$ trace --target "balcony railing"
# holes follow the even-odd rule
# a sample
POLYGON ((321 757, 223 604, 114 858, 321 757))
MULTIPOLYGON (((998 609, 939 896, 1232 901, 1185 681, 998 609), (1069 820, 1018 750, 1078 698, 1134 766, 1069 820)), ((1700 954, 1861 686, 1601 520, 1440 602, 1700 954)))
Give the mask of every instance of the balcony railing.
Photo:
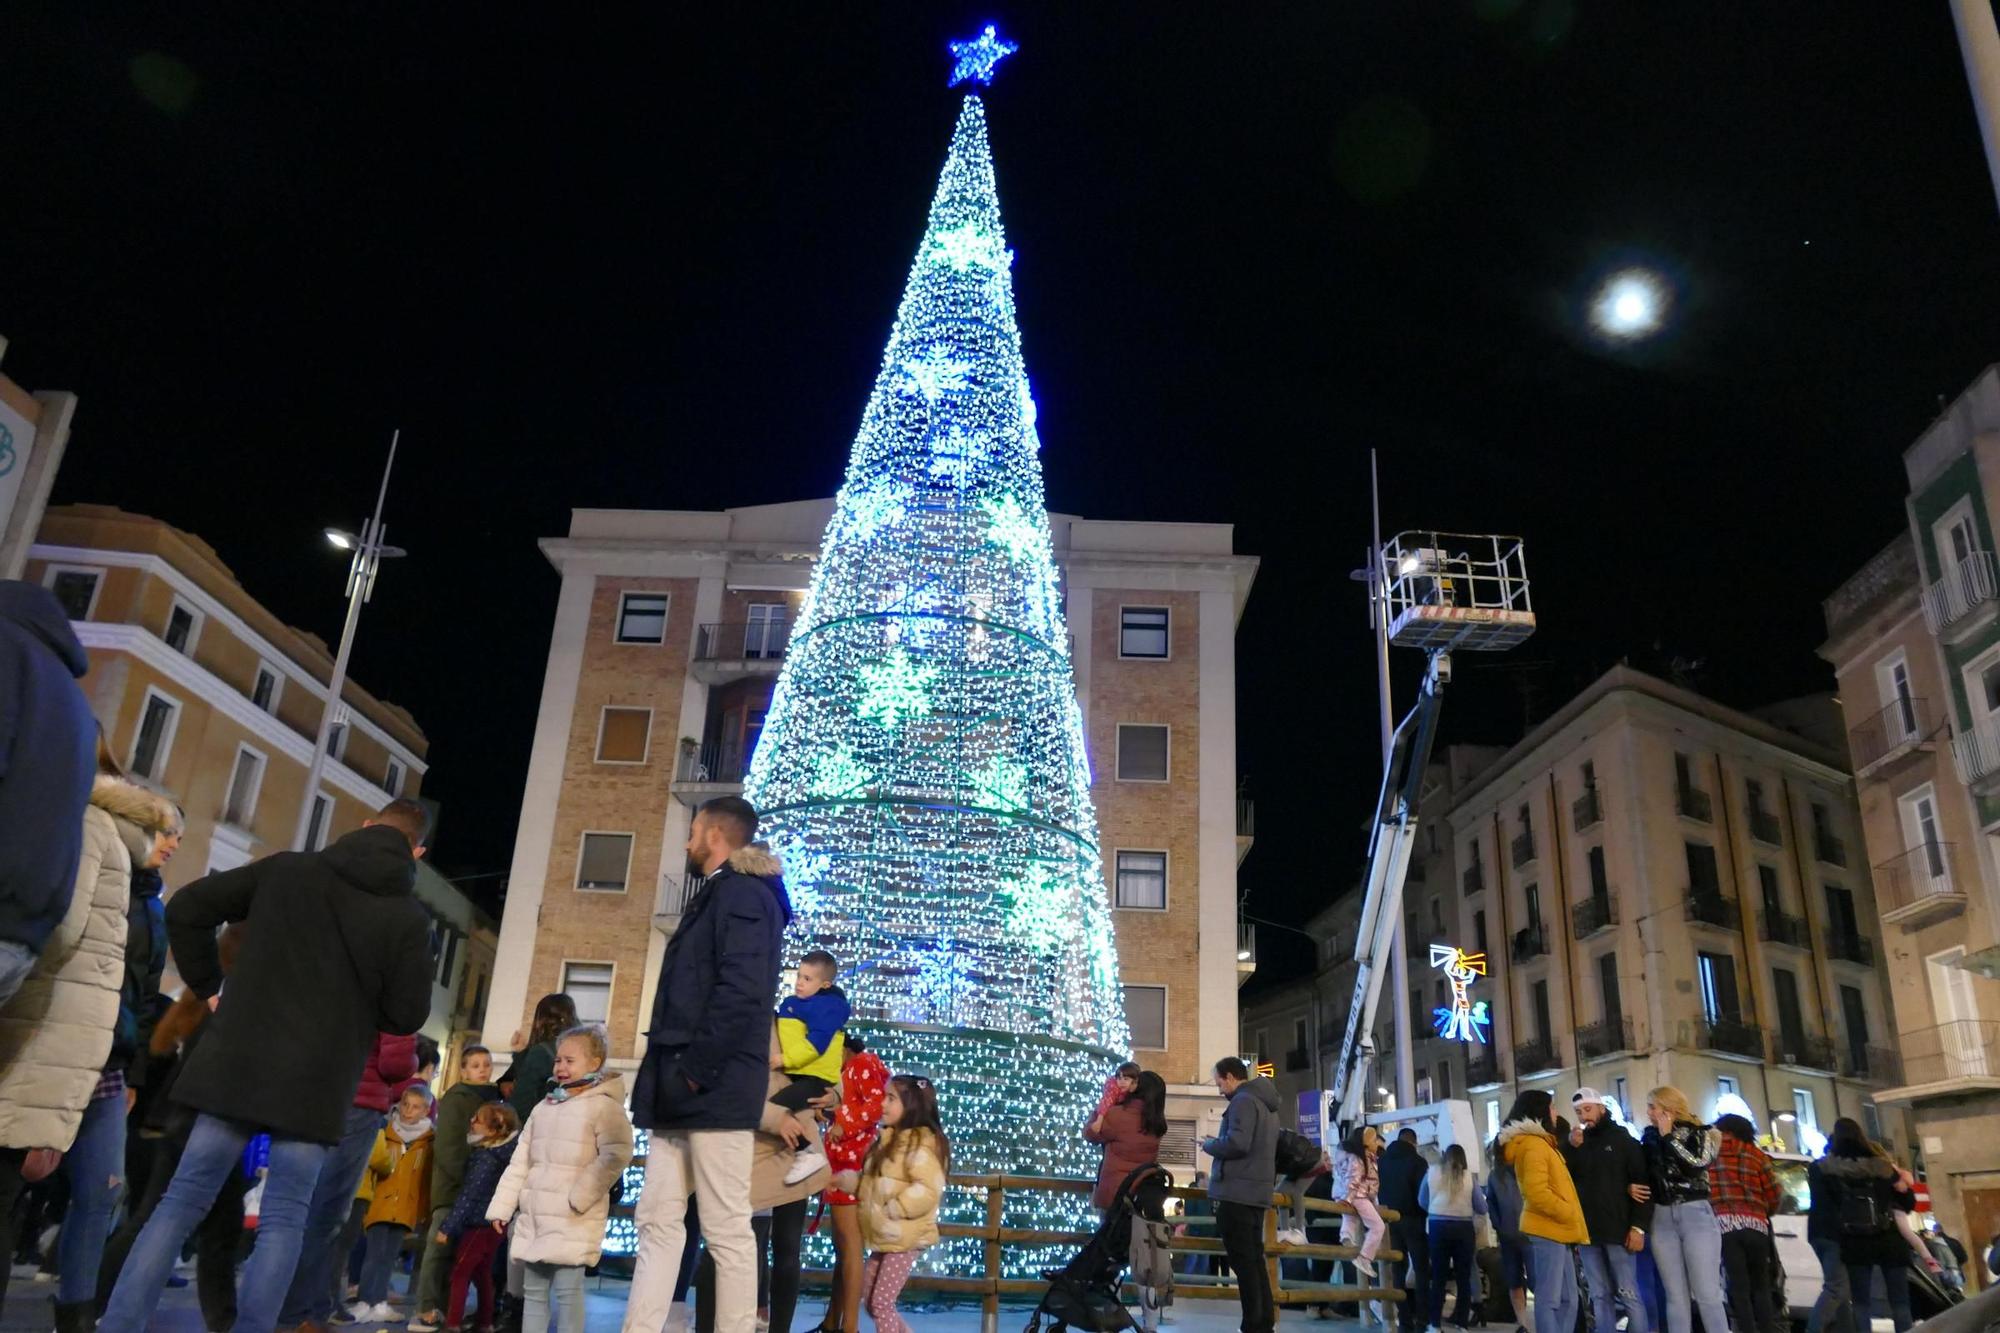
POLYGON ((1574 830, 1580 833, 1601 822, 1603 818, 1603 804, 1600 790, 1594 785, 1584 791, 1572 804, 1574 830))
POLYGON ((1905 851, 1873 867, 1873 877, 1878 893, 1878 908, 1885 917, 1911 908, 1910 915, 1920 914, 1926 905, 1942 908, 1963 903, 1964 892, 1954 885, 1951 868, 1952 843, 1929 842, 1905 851))
POLYGON ((1767 845, 1782 846, 1782 823, 1775 813, 1752 806, 1746 806, 1747 825, 1752 838, 1767 845))
POLYGON ((1524 831, 1511 841, 1511 864, 1515 869, 1526 865, 1535 859, 1535 843, 1532 831, 1524 831))
POLYGON ((1770 1059, 1772 1063, 1814 1070, 1832 1072, 1837 1068, 1836 1044, 1829 1038, 1799 1034, 1788 1036, 1781 1032, 1772 1034, 1770 1059))
POLYGON ((1468 866, 1462 874, 1462 889, 1464 896, 1469 897, 1484 890, 1485 886, 1482 864, 1476 861, 1468 866))
POLYGON ((1697 1026, 1697 1043, 1703 1049, 1740 1055, 1756 1059, 1763 1059, 1765 1055, 1764 1033, 1757 1027, 1737 1019, 1702 1020, 1697 1026))
POLYGON ((1844 1076, 1885 1085, 1894 1085, 1902 1080, 1902 1065, 1899 1053, 1894 1048, 1865 1045, 1847 1046, 1840 1051, 1840 1073, 1844 1076))
POLYGON ((749 660, 780 660, 785 656, 792 626, 786 621, 704 624, 698 626, 695 659, 702 661, 749 660))
POLYGON ((1848 864, 1846 847, 1844 841, 1830 831, 1816 828, 1813 839, 1815 856, 1819 862, 1837 867, 1844 867, 1848 864))
POLYGON ((1946 568, 1944 575, 1923 590, 1922 604, 1927 624, 1934 635, 1942 636, 1967 627, 1979 613, 1991 607, 2000 595, 2000 571, 1991 552, 1976 551, 1946 568))
POLYGON ((1871 966, 1875 963, 1875 951, 1872 941, 1863 935, 1841 931, 1829 931, 1827 938, 1827 951, 1833 959, 1871 966))
POLYGON ((1711 823, 1713 818, 1712 803, 1708 794, 1690 786, 1682 786, 1677 789, 1677 804, 1679 814, 1685 818, 1704 823, 1711 823))
POLYGON ((1545 923, 1536 922, 1514 933, 1511 944, 1510 955, 1513 962, 1524 963, 1536 957, 1547 955, 1551 950, 1545 923))
POLYGON ((684 913, 688 903, 704 881, 699 879, 690 880, 671 875, 661 874, 653 912, 655 917, 679 917, 684 913))
POLYGON ((2000 715, 1980 721, 1968 729, 1955 732, 1951 743, 1955 766, 1961 781, 1982 794, 1987 794, 2000 778, 2000 715))
POLYGON ((1255 804, 1252 799, 1239 797, 1236 802, 1236 831, 1238 837, 1255 837, 1255 804))
POLYGON ((1616 899, 1608 893, 1602 896, 1594 895, 1577 904, 1572 910, 1573 931, 1577 939, 1583 939, 1609 926, 1617 924, 1618 918, 1616 899))
POLYGON ((1632 1021, 1628 1018, 1615 1016, 1578 1028, 1575 1033, 1579 1059, 1591 1059, 1636 1050, 1632 1021))
POLYGON ((1801 948, 1810 948, 1810 928, 1804 917, 1767 909, 1762 913, 1759 923, 1759 938, 1764 941, 1801 948))
POLYGON ((675 781, 679 783, 708 784, 740 784, 745 778, 749 757, 740 746, 725 746, 719 742, 711 742, 703 747, 687 747, 681 751, 675 773, 675 781))
POLYGON ((1737 902, 1716 892, 1698 892, 1690 890, 1686 902, 1686 916, 1687 920, 1727 929, 1737 929, 1740 919, 1737 902))
POLYGON ((1865 770, 1887 758, 1932 736, 1937 731, 1937 722, 1929 700, 1903 695, 1849 730, 1850 756, 1857 772, 1865 770))
POLYGON ((1502 1077, 1496 1052, 1489 1046, 1485 1046, 1469 1057, 1467 1067, 1468 1090, 1497 1085, 1502 1077))
POLYGON ((1548 1037, 1539 1037, 1517 1045, 1514 1049, 1514 1067, 1516 1079, 1562 1067, 1563 1062, 1553 1040, 1548 1037))
POLYGON ((1904 1085, 1915 1085, 1960 1079, 2000 1077, 2000 1022, 1985 1020, 1960 1020, 1900 1034, 1904 1085))

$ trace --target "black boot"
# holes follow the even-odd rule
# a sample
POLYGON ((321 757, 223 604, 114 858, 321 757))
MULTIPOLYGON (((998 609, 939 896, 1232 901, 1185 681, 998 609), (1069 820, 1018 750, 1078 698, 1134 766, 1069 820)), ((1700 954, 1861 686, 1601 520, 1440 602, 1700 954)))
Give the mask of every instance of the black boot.
POLYGON ((56 1301, 54 1305, 54 1323, 55 1333, 92 1333, 96 1325, 94 1302, 90 1301, 67 1303, 56 1301))
POLYGON ((523 1333, 524 1302, 522 1298, 509 1295, 497 1303, 497 1314, 496 1333, 523 1333))

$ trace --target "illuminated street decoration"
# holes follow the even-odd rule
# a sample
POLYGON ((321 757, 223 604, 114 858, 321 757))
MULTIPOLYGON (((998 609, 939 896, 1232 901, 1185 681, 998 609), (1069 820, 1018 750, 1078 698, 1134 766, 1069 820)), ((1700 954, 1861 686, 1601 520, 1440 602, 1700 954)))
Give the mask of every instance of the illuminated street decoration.
POLYGON ((1451 1005, 1434 1010, 1434 1024, 1439 1038, 1482 1043, 1487 1041, 1486 1030, 1491 1022, 1485 1000, 1473 1001, 1469 994, 1470 982, 1487 974, 1485 953, 1468 953, 1455 946, 1432 943, 1430 947, 1431 966, 1443 970, 1452 985, 1451 1005))

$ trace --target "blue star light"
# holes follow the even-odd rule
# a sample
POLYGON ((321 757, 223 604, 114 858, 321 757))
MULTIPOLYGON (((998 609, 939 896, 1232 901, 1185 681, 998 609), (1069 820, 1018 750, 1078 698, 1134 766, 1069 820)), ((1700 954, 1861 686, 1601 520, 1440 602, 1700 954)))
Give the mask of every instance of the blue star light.
POLYGON ((995 26, 988 24, 977 38, 967 41, 952 41, 947 44, 955 62, 948 86, 953 87, 970 80, 986 86, 991 84, 995 67, 999 61, 1019 50, 1017 43, 997 37, 995 26))

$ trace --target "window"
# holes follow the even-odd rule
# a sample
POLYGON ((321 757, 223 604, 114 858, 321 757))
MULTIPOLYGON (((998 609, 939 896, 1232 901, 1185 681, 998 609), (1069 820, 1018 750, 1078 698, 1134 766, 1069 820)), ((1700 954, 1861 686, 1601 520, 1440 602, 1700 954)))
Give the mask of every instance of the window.
POLYGON ((1866 1010, 1862 992, 1854 986, 1842 985, 1838 989, 1851 1071, 1867 1071, 1869 1063, 1867 1052, 1869 1033, 1866 1010))
POLYGON ((1441 938, 1445 932, 1445 928, 1440 899, 1433 896, 1429 901, 1429 912, 1432 938, 1441 938))
POLYGON ((1690 882, 1689 891, 1691 897, 1713 898, 1721 895, 1716 855, 1713 847, 1704 843, 1689 842, 1684 844, 1690 882))
POLYGON ((744 657, 752 659, 774 659, 784 656, 786 641, 786 605, 782 603, 758 603, 748 605, 744 657))
POLYGON ((1794 1113, 1799 1130, 1811 1129, 1817 1135, 1819 1131, 1814 1094, 1810 1088, 1794 1088, 1792 1092, 1794 1113))
POLYGON ((1764 790, 1762 782, 1756 779, 1746 779, 1746 803, 1749 810, 1753 813, 1765 813, 1764 790))
POLYGON ((1704 1018, 1711 1024, 1740 1022, 1740 1012, 1733 956, 1701 952, 1698 956, 1698 970, 1704 1018))
POLYGON ((444 941, 436 981, 438 985, 446 989, 450 988, 453 971, 457 958, 457 950, 461 934, 454 928, 447 924, 444 928, 444 941))
MULTIPOLYGON (((1127 1019, 1135 1049, 1165 1050, 1167 1045, 1166 1022, 1167 988, 1163 986, 1125 985, 1123 991, 1127 1019)), ((1259 1051, 1260 1056, 1268 1053, 1259 1051)))
POLYGON ((1476 910, 1474 916, 1474 933, 1475 951, 1483 955, 1487 950, 1487 922, 1485 910, 1476 910))
POLYGON ((169 755, 180 709, 177 702, 149 687, 146 692, 129 768, 133 776, 156 781, 160 779, 169 755))
POLYGON ((1270 1055, 1268 1029, 1258 1029, 1255 1035, 1254 1050, 1250 1053, 1260 1059, 1270 1055))
POLYGON ((1805 1028, 1799 996, 1797 978, 1794 972, 1785 968, 1774 968, 1772 972, 1775 999, 1779 1022, 1779 1039, 1783 1054, 1791 1056, 1782 1063, 1802 1063, 1805 1056, 1805 1028))
POLYGON ((223 818, 225 822, 244 829, 250 826, 265 767, 265 757, 246 746, 239 745, 226 797, 223 818))
POLYGON ((1920 850, 1922 869, 1940 891, 1949 891, 1949 869, 1942 845, 1934 789, 1929 783, 1901 799, 1900 804, 1905 846, 1920 850))
POLYGON ((601 711, 596 761, 600 763, 618 763, 641 764, 647 761, 649 750, 651 709, 606 706, 601 711))
POLYGON ((576 889, 591 891, 623 892, 627 888, 634 837, 631 833, 601 832, 585 832, 583 836, 579 856, 576 889))
POLYGON ((1605 849, 1601 846, 1594 846, 1588 850, 1587 861, 1592 896, 1595 901, 1602 903, 1608 901, 1609 891, 1605 849))
POLYGON ((1581 767, 1581 783, 1584 791, 1594 791, 1596 787, 1596 777, 1593 760, 1585 760, 1581 767))
POLYGON ((404 775, 404 771, 400 762, 391 758, 386 764, 383 788, 393 797, 400 796, 404 775))
POLYGON ((1449 1100, 1453 1094, 1453 1089, 1450 1062, 1444 1061, 1437 1064, 1434 1082, 1434 1096, 1439 1100, 1449 1100))
POLYGON ((1532 1007, 1536 1023, 1535 1036, 1546 1042, 1552 1040, 1552 1029, 1549 993, 1549 983, 1545 980, 1539 980, 1534 983, 1532 990, 1532 1007))
MULTIPOLYGON (((1618 959, 1615 951, 1599 956, 1598 969, 1603 1014, 1607 1023, 1617 1027, 1622 1024, 1622 1001, 1618 969, 1618 959)), ((1622 1042, 1622 1033, 1613 1038, 1622 1042)))
POLYGON ((1675 752, 1676 787, 1680 792, 1687 792, 1694 789, 1690 758, 1686 753, 1675 752))
POLYGON ((1541 924, 1541 916, 1538 884, 1528 883, 1524 890, 1526 905, 1526 926, 1531 931, 1538 929, 1541 924))
POLYGON ((1121 724, 1117 728, 1116 776, 1118 781, 1139 782, 1165 782, 1169 780, 1170 764, 1170 734, 1168 726, 1160 724, 1121 724))
POLYGON ((1634 1113, 1629 1101, 1629 1086, 1627 1076, 1616 1076, 1613 1081, 1613 1096, 1617 1103, 1620 1113, 1630 1120, 1634 1113))
POLYGON ((45 577, 45 584, 60 603, 66 616, 73 621, 89 620, 101 585, 102 574, 100 570, 51 566, 45 577))
POLYGON ((1853 941, 1861 938, 1852 892, 1845 888, 1828 884, 1826 888, 1829 913, 1829 931, 1837 941, 1853 941))
POLYGON ((1760 862, 1757 866, 1763 909, 1767 919, 1774 919, 1782 913, 1782 900, 1777 868, 1760 862))
POLYGON ((604 1023, 607 1019, 615 969, 612 963, 564 962, 562 988, 574 1001, 579 1023, 604 1023))
POLYGON ((308 850, 318 850, 324 847, 327 837, 331 806, 330 799, 323 793, 314 795, 311 813, 308 823, 306 846, 308 850))
POLYGON ((1165 659, 1169 657, 1169 609, 1155 607, 1121 607, 1120 658, 1165 659))
POLYGON ((337 761, 344 758, 344 751, 350 725, 344 721, 336 721, 329 726, 327 741, 327 757, 337 761))
POLYGON ((621 592, 615 642, 627 644, 660 644, 664 642, 670 599, 666 594, 621 592))
POLYGON ((1133 910, 1164 910, 1166 906, 1167 853, 1163 851, 1121 851, 1116 852, 1115 907, 1133 910))
POLYGON ((1501 1113, 1501 1102, 1497 1099, 1487 1099, 1484 1104, 1484 1111, 1486 1123, 1486 1136, 1490 1139, 1497 1136, 1501 1127, 1500 1119, 1501 1113))
POLYGON ((1880 684, 1886 710, 1893 708, 1889 713, 1890 727, 1896 740, 1903 741, 1914 738, 1919 727, 1915 713, 1912 684, 1906 660, 1899 655, 1878 669, 1880 684))
POLYGON ((1295 1018, 1294 1023, 1294 1041, 1291 1050, 1303 1053, 1309 1051, 1308 1024, 1306 1018, 1295 1018))
POLYGON ((252 690, 252 703, 260 710, 269 713, 275 713, 281 682, 279 674, 267 665, 259 664, 252 690))
POLYGON ((1520 833, 1523 838, 1532 839, 1532 831, 1531 810, 1529 805, 1523 804, 1518 807, 1517 818, 1520 833))
POLYGON ((1732 1076, 1718 1076, 1717 1081, 1718 1100, 1728 1097, 1740 1097, 1738 1079, 1732 1076))
POLYGON ((163 639, 169 647, 178 652, 191 656, 201 623, 201 615, 189 604, 176 597, 171 607, 163 639))
POLYGON ((1872 1099, 1863 1100, 1862 1108, 1864 1132, 1870 1140, 1878 1143, 1887 1141, 1883 1131, 1879 1109, 1872 1099))

